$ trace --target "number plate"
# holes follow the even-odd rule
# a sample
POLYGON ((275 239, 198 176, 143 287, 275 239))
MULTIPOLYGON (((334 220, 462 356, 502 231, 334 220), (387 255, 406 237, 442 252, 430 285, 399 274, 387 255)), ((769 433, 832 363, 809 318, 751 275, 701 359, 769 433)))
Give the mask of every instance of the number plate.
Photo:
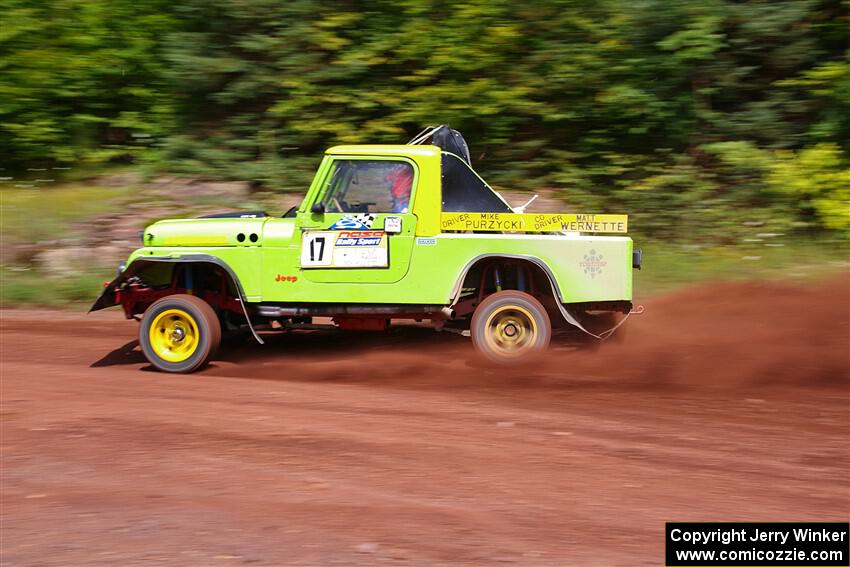
POLYGON ((383 231, 359 230, 343 231, 305 231, 302 239, 301 268, 363 268, 388 267, 388 255, 387 234, 383 231))

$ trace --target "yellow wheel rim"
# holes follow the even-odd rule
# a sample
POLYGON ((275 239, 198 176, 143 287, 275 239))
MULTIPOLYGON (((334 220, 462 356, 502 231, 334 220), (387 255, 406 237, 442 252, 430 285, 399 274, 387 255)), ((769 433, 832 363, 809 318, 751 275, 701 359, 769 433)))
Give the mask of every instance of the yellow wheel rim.
POLYGON ((536 345, 539 330, 536 322, 529 311, 516 305, 510 305, 498 308, 488 316, 485 326, 484 339, 490 350, 504 357, 514 357, 524 355, 536 345))
POLYGON ((157 315, 150 326, 149 333, 149 340, 151 347, 156 355, 163 360, 173 363, 183 362, 192 356, 197 349, 199 342, 199 333, 197 325, 193 317, 183 310, 177 309, 169 309, 157 315))

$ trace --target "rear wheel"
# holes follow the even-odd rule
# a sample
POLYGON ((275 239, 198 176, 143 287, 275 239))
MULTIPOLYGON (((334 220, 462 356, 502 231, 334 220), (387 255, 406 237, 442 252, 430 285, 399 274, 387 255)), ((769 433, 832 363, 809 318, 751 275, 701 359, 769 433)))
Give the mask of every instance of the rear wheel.
POLYGON ((548 314, 542 304, 532 296, 526 293, 517 291, 502 291, 489 296, 476 308, 471 321, 471 337, 476 350, 489 361, 501 364, 508 364, 522 362, 546 349, 551 339, 551 324, 548 314))
POLYGON ((139 338, 143 352, 149 362, 159 370, 175 373, 190 373, 204 366, 215 353, 221 341, 221 326, 215 312, 210 305, 195 296, 179 294, 162 298, 151 305, 145 312, 141 322, 139 338))

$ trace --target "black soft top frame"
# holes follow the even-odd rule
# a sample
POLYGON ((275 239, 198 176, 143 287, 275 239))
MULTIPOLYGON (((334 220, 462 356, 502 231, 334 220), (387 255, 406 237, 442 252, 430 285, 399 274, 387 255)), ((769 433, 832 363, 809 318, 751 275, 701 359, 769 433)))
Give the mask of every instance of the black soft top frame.
POLYGON ((427 127, 407 143, 409 145, 421 145, 430 143, 439 147, 444 151, 454 154, 464 160, 467 164, 471 166, 471 160, 468 146, 464 138, 460 132, 450 128, 446 123, 435 127, 431 126, 427 127))
POLYGON ((441 148, 442 212, 480 212, 509 213, 514 211, 503 198, 495 191, 472 169, 468 145, 460 132, 444 124, 434 127, 430 125, 409 141, 407 145, 422 145, 430 143, 441 148))

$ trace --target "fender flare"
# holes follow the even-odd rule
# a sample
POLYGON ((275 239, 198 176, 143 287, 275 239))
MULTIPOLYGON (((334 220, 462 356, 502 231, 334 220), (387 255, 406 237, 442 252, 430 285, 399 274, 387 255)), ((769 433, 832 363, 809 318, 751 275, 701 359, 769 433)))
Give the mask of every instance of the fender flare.
MULTIPOLYGON (((541 269, 549 281, 554 296, 555 302, 561 314, 566 322, 576 327, 585 333, 595 338, 602 340, 603 336, 597 335, 586 329, 570 311, 565 306, 563 302, 563 296, 557 281, 553 274, 546 263, 538 257, 534 256, 518 254, 505 254, 494 253, 490 254, 483 254, 475 257, 466 264, 454 286, 450 300, 450 307, 453 307, 459 299, 462 289, 463 282, 468 274, 469 270, 478 262, 489 258, 502 258, 527 261, 535 265, 541 269)), ((603 338, 607 338, 606 334, 603 338)), ((615 327, 611 332, 617 328, 615 327)))
POLYGON ((450 306, 454 306, 459 299, 463 283, 471 268, 480 261, 488 259, 498 259, 502 258, 507 259, 528 261, 541 269, 547 277, 551 286, 554 296, 560 306, 562 302, 563 298, 559 287, 557 281, 546 263, 536 256, 517 254, 488 253, 476 256, 467 262, 460 274, 452 290, 450 298, 450 306))
POLYGON ((114 279, 106 285, 102 293, 90 308, 89 313, 114 305, 114 287, 119 285, 138 272, 147 264, 154 263, 171 263, 175 264, 186 263, 210 263, 222 268, 228 275, 234 284, 238 295, 238 299, 252 335, 259 344, 265 343, 257 333, 252 323, 246 307, 246 295, 239 279, 235 272, 226 262, 215 256, 207 254, 186 254, 181 256, 155 257, 139 257, 134 260, 114 279))

